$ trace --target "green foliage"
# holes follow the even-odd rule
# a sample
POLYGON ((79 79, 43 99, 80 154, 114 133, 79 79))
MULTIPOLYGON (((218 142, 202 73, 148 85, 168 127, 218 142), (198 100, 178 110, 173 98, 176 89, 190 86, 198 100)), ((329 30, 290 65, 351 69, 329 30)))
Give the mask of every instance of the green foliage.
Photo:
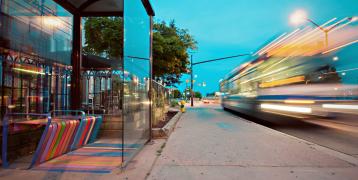
POLYGON ((195 99, 196 98, 202 99, 202 94, 199 92, 195 92, 194 95, 195 99))
POLYGON ((196 49, 196 42, 186 29, 181 29, 176 26, 174 21, 172 21, 168 24, 164 22, 154 24, 153 45, 153 54, 154 58, 153 69, 153 73, 156 78, 161 79, 169 86, 173 85, 179 82, 182 73, 187 73, 187 67, 189 64, 187 49, 196 49))
POLYGON ((177 100, 171 100, 170 105, 172 107, 177 107, 179 105, 177 100))
MULTIPOLYGON (((170 86, 178 83, 182 74, 188 72, 187 67, 189 63, 187 50, 197 48, 197 43, 189 33, 187 29, 182 29, 177 27, 173 20, 169 24, 163 21, 159 23, 154 23, 153 28, 153 74, 156 80, 162 79, 167 86, 170 86)), ((84 27, 85 33, 85 44, 83 50, 86 53, 108 58, 113 58, 118 59, 123 57, 123 20, 119 17, 90 17, 85 19, 85 23, 84 27)))
POLYGON ((107 58, 112 58, 119 59, 123 57, 123 22, 122 18, 118 17, 90 17, 85 19, 85 23, 84 27, 85 33, 85 45, 83 51, 88 54, 91 54, 103 57, 104 56, 107 58))
POLYGON ((180 91, 176 89, 174 91, 173 89, 172 95, 173 93, 173 98, 177 98, 175 99, 181 98, 182 95, 180 91))

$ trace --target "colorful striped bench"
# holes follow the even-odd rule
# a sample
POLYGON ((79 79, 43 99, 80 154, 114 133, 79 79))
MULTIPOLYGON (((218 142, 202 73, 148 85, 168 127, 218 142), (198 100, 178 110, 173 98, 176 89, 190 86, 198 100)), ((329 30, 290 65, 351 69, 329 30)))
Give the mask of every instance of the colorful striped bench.
MULTIPOLYGON (((30 128, 37 127, 35 128, 45 127, 41 137, 31 161, 30 168, 34 166, 34 165, 38 165, 54 158, 58 157, 82 147, 90 142, 95 141, 102 122, 102 116, 84 116, 84 112, 81 116, 60 116, 53 118, 52 120, 50 116, 48 119, 41 119, 18 122, 9 124, 7 127, 10 127, 10 131, 24 132, 30 128)), ((3 150, 7 151, 7 147, 3 148, 3 150)), ((2 156, 6 158, 6 152, 2 156)), ((9 131, 4 131, 5 135, 9 131)))
POLYGON ((93 116, 90 116, 85 118, 81 119, 60 120, 56 119, 52 121, 47 130, 43 135, 44 140, 39 143, 39 152, 33 157, 33 161, 35 165, 37 165, 67 153, 75 150, 82 147, 87 144, 91 136, 94 129, 98 129, 98 126, 100 126, 100 123, 96 123, 97 118, 93 116))

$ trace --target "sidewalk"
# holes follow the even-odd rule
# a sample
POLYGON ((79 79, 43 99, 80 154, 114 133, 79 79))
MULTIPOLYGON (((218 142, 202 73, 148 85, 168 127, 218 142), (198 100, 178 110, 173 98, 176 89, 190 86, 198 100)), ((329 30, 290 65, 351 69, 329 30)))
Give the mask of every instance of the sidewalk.
POLYGON ((127 166, 124 170, 119 167, 113 171, 109 174, 97 173, 87 173, 65 172, 53 172, 33 170, 2 169, 0 169, 0 179, 9 180, 22 180, 26 179, 33 180, 49 180, 47 179, 56 180, 118 180, 141 180, 146 178, 151 169, 153 164, 158 156, 157 157, 158 152, 162 147, 165 142, 165 139, 157 139, 146 145, 138 154, 127 166))
POLYGON ((353 179, 358 178, 358 159, 293 137, 245 120, 222 110, 217 106, 209 105, 190 109, 183 115, 176 128, 167 142, 162 154, 157 160, 152 170, 148 179, 164 180, 185 179, 251 179, 353 179))

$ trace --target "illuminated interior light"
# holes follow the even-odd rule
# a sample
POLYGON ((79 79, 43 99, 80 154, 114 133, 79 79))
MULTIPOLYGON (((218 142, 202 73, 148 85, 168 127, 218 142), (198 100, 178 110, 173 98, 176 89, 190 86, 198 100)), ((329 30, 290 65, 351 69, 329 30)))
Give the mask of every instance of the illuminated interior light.
POLYGON ((269 82, 265 82, 260 84, 259 87, 264 88, 273 87, 282 85, 286 85, 296 83, 303 82, 305 81, 305 77, 303 76, 296 76, 298 77, 294 77, 280 80, 269 82))
POLYGON ((301 100, 291 99, 287 99, 289 100, 285 100, 284 103, 291 104, 313 104, 316 102, 312 100, 301 100))
POLYGON ((51 27, 51 26, 54 27, 60 27, 62 23, 60 21, 57 17, 50 16, 47 16, 43 17, 43 20, 44 24, 51 27))
POLYGON ((312 109, 311 108, 303 107, 287 106, 272 104, 262 104, 259 106, 263 109, 268 109, 282 111, 292 112, 301 113, 312 113, 312 109))
POLYGON ((20 68, 11 68, 15 71, 23 72, 27 73, 36 74, 45 75, 45 73, 37 71, 24 69, 20 68))
POLYGON ((339 59, 336 55, 334 58, 333 56, 333 61, 338 61, 339 59))
POLYGON ((344 72, 341 74, 344 76, 347 74, 344 72))
POLYGON ((352 105, 336 104, 323 104, 322 106, 323 108, 332 109, 343 109, 354 110, 358 110, 358 105, 352 105))
POLYGON ((331 49, 322 53, 322 54, 326 54, 331 52, 342 48, 350 45, 358 42, 358 40, 354 40, 354 41, 347 43, 337 47, 331 49))

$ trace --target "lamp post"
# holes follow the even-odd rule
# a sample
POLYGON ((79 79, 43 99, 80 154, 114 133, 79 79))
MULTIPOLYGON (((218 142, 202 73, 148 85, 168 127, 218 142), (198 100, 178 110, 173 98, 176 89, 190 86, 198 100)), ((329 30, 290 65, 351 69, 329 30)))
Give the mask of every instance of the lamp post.
POLYGON ((191 54, 191 57, 190 62, 191 60, 190 70, 191 82, 190 80, 191 84, 191 90, 190 88, 191 96, 191 107, 195 106, 194 105, 193 98, 194 100, 194 93, 193 88, 194 84, 193 75, 193 66, 206 63, 218 61, 230 59, 239 57, 252 55, 252 53, 249 53, 245 54, 240 54, 238 55, 225 57, 219 58, 208 60, 201 61, 199 62, 193 63, 193 58, 191 54))
POLYGON ((357 20, 357 17, 348 17, 341 20, 332 25, 331 27, 325 28, 321 26, 316 23, 311 19, 307 17, 307 13, 305 11, 301 10, 297 10, 291 15, 290 19, 291 23, 296 24, 294 25, 301 24, 305 21, 307 21, 309 22, 318 28, 324 33, 325 37, 325 46, 328 47, 328 33, 339 26, 342 23, 346 21, 351 22, 353 22, 357 20))

